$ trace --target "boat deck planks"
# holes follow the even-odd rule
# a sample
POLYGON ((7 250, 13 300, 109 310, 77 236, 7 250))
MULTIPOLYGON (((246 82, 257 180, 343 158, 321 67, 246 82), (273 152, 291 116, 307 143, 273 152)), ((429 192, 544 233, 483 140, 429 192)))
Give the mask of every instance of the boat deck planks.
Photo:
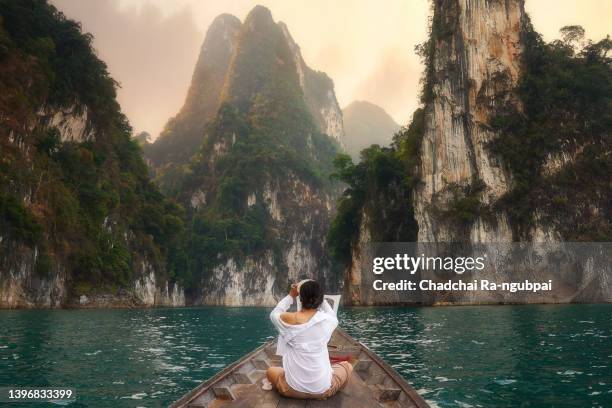
POLYGON ((172 408, 336 408, 359 408, 372 407, 401 408, 406 407, 427 408, 427 404, 423 399, 397 372, 364 345, 354 340, 345 332, 338 328, 334 333, 328 347, 330 356, 350 355, 356 359, 355 368, 348 384, 337 394, 326 400, 301 400, 282 397, 275 391, 265 391, 261 389, 261 382, 268 366, 281 366, 281 358, 275 354, 276 340, 268 342, 246 355, 191 391, 170 406, 172 408))

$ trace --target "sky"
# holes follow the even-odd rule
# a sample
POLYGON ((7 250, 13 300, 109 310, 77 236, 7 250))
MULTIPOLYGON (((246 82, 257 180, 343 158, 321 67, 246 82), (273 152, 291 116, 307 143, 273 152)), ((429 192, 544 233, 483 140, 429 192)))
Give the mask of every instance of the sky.
MULTIPOLYGON (((414 46, 426 40, 429 9, 429 0, 219 0, 50 0, 54 5, 69 17, 82 23, 83 31, 92 33, 98 56, 107 63, 110 73, 119 83, 118 100, 136 132, 147 130, 155 139, 169 118, 175 115, 183 104, 202 42, 208 27, 214 18, 221 13, 231 13, 243 20, 254 5, 261 4, 270 9, 275 20, 286 23, 294 39, 300 46, 305 62, 312 68, 326 73, 333 79, 339 104, 344 107, 354 100, 366 100, 381 106, 400 124, 406 124, 417 106, 419 83, 422 67, 419 59, 414 52, 414 46)), ((537 30, 548 40, 557 39, 558 29, 564 25, 579 24, 585 28, 587 37, 597 40, 611 34, 612 0, 526 0, 526 8, 537 30)))

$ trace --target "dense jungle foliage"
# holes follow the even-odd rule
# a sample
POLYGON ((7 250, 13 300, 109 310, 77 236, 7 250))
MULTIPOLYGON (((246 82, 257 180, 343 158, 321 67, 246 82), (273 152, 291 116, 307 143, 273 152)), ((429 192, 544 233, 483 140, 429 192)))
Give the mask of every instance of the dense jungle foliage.
POLYGON ((126 287, 133 282, 135 272, 145 259, 161 279, 180 280, 185 254, 180 248, 184 228, 181 207, 165 198, 149 180, 138 143, 131 139, 131 129, 116 100, 116 83, 93 51, 91 35, 82 33, 80 26, 43 0, 0 0, 0 222, 2 234, 1 250, 4 261, 20 252, 22 247, 35 248, 36 270, 42 275, 66 269, 75 294, 126 287), (61 133, 52 120, 60 112, 86 120, 85 138, 81 140, 60 140, 61 133))
POLYGON ((546 43, 527 21, 521 35, 524 48, 522 55, 523 72, 516 91, 521 101, 520 110, 510 105, 501 108, 490 124, 501 134, 488 147, 500 158, 512 177, 511 189, 494 207, 507 213, 517 239, 528 239, 530 228, 537 218, 561 233, 566 241, 610 241, 612 237, 612 127, 612 58, 608 55, 612 47, 612 41, 609 37, 597 42, 584 39, 584 29, 579 26, 568 26, 561 29, 562 39, 546 43))

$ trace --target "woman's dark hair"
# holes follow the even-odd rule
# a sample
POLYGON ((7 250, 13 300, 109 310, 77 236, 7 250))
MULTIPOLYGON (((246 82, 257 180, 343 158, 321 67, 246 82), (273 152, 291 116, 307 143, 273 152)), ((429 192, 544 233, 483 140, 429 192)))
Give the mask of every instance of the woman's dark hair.
POLYGON ((320 306, 323 301, 324 297, 323 291, 319 283, 315 281, 310 280, 310 281, 305 282, 300 286, 299 295, 301 304, 304 309, 316 309, 320 306))

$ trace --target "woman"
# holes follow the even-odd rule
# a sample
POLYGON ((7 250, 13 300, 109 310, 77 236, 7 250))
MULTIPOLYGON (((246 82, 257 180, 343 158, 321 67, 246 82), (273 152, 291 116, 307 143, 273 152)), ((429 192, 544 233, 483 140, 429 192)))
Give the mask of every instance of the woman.
POLYGON ((331 366, 327 346, 333 332, 338 324, 337 316, 330 305, 326 302, 320 285, 316 281, 308 280, 299 285, 292 285, 289 295, 282 299, 269 316, 279 333, 277 349, 277 354, 282 356, 283 367, 270 367, 267 371, 267 378, 280 394, 287 397, 306 399, 325 399, 335 394, 348 382, 353 368, 349 362, 342 362, 331 366), (293 313, 287 312, 298 295, 303 309, 293 313))

